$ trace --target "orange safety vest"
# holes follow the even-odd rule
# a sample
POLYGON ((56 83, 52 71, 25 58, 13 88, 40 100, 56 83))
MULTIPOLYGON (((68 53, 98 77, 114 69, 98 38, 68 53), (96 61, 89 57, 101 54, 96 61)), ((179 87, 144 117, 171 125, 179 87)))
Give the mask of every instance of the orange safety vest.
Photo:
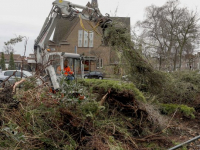
POLYGON ((68 66, 64 68, 65 72, 63 73, 67 76, 69 74, 73 74, 73 70, 72 72, 69 66, 68 66))

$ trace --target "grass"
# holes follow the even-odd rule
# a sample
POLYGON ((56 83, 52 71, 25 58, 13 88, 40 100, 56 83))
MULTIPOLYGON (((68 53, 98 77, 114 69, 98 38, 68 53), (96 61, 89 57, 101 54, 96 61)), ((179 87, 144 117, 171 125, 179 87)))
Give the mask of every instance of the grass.
POLYGON ((91 88, 92 92, 94 90, 103 90, 105 94, 108 90, 110 90, 116 92, 122 92, 124 91, 133 92, 133 94, 137 100, 142 102, 146 102, 146 100, 142 92, 139 91, 133 83, 127 83, 119 81, 105 80, 89 79, 85 79, 87 80, 80 80, 79 82, 84 85, 91 88))
POLYGON ((194 112, 195 114, 195 109, 193 107, 189 107, 186 105, 170 104, 161 104, 161 111, 166 114, 169 115, 174 114, 177 109, 177 113, 179 113, 183 115, 184 116, 188 117, 192 119, 196 118, 195 117, 194 112))

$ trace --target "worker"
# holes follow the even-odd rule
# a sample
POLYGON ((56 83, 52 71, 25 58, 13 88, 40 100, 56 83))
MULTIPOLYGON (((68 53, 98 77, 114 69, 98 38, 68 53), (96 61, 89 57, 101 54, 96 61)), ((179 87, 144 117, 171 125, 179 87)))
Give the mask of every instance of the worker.
POLYGON ((59 65, 56 70, 56 75, 61 75, 61 66, 59 65))
POLYGON ((74 75, 73 77, 74 73, 73 70, 72 72, 69 66, 68 67, 68 62, 67 58, 64 62, 64 75, 66 76, 67 80, 74 80, 74 75))

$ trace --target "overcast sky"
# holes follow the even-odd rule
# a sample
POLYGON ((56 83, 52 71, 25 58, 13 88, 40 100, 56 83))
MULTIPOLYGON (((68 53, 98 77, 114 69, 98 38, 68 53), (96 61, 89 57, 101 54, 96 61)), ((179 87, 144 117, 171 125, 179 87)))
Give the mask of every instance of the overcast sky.
MULTIPOLYGON (((4 43, 8 41, 12 38, 14 38, 19 35, 25 36, 29 38, 27 46, 27 50, 26 55, 27 56, 31 53, 33 53, 33 49, 34 41, 37 37, 42 27, 46 17, 47 17, 52 7, 53 0, 1 0, 0 15, 0 51, 4 50, 3 49, 4 43)), ((115 15, 115 11, 117 8, 117 16, 122 17, 131 17, 131 27, 138 21, 144 19, 145 8, 153 4, 159 6, 161 6, 166 3, 167 0, 98 0, 100 11, 104 16, 108 12, 111 16, 115 15)), ((180 0, 181 4, 185 6, 189 7, 189 9, 196 10, 200 13, 200 4, 199 0, 180 0)), ((15 53, 23 55, 24 51, 24 42, 14 45, 15 53)), ((89 0, 71 0, 70 2, 81 5, 85 6, 89 0)))

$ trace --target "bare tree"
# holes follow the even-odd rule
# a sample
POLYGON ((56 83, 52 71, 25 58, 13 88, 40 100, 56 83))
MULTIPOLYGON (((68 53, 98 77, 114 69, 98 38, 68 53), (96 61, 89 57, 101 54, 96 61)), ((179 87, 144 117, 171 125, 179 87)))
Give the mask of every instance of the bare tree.
POLYGON ((188 44, 194 41, 198 37, 199 27, 198 23, 199 19, 196 12, 191 12, 186 8, 180 8, 179 6, 180 2, 177 0, 169 0, 166 4, 161 7, 158 7, 153 5, 146 8, 146 19, 142 22, 138 22, 138 24, 142 29, 143 31, 141 35, 144 37, 143 44, 144 44, 151 49, 153 48, 156 49, 157 54, 159 61, 159 68, 160 70, 164 61, 166 66, 173 62, 173 70, 176 70, 177 64, 179 59, 179 68, 181 68, 181 62, 183 53, 186 49, 188 44))
MULTIPOLYGON (((22 73, 23 72, 24 66, 24 62, 26 55, 25 57, 26 51, 28 40, 30 38, 26 37, 22 37, 24 38, 24 55, 25 56, 21 57, 22 62, 21 65, 21 71, 22 73)), ((22 75, 24 74, 21 73, 21 77, 22 79, 22 75)))
POLYGON ((177 43, 179 50, 179 68, 181 68, 182 60, 182 56, 184 51, 188 53, 191 52, 190 54, 192 54, 194 48, 195 47, 191 45, 194 44, 197 39, 199 39, 199 32, 200 26, 198 24, 198 20, 199 22, 200 18, 198 18, 197 13, 192 11, 193 12, 189 12, 186 8, 184 11, 185 16, 184 14, 180 20, 180 24, 183 26, 178 26, 176 34, 175 33, 177 43), (190 50, 186 49, 189 48, 190 50))
POLYGON ((6 54, 14 53, 15 52, 13 47, 10 45, 7 45, 3 46, 3 47, 2 51, 6 54))

